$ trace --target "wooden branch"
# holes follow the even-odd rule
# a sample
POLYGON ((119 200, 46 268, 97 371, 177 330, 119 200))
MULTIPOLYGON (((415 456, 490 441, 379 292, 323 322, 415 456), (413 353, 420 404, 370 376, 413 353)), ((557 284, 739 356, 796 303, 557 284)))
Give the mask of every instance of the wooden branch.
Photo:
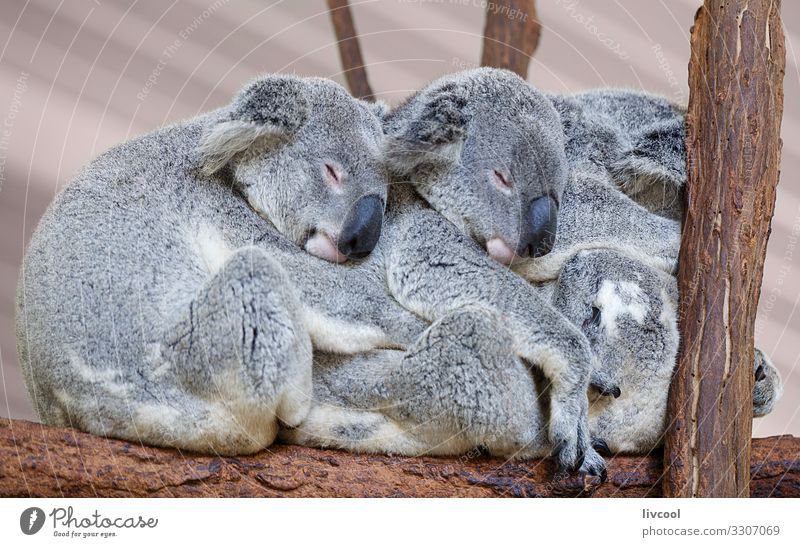
POLYGON ((496 0, 487 5, 487 9, 481 62, 481 66, 487 66, 508 69, 517 73, 523 78, 527 77, 529 62, 538 45, 541 32, 541 25, 538 18, 534 0, 496 0))
MULTIPOLYGON (((554 465, 544 461, 506 462, 473 454, 457 458, 410 458, 355 454, 294 446, 276 445, 256 455, 236 458, 205 456, 149 447, 95 436, 69 429, 52 428, 29 422, 2 419, 0 423, 0 496, 50 497, 161 496, 198 496, 217 497, 240 496, 338 497, 405 496, 428 497, 463 496, 644 497, 661 495, 662 462, 660 456, 618 457, 609 460, 609 479, 603 486, 587 489, 579 476, 553 481, 554 465)), ((755 440, 752 462, 752 491, 757 496, 800 496, 800 438, 783 436, 755 440)))
POLYGON ((328 5, 338 44, 340 58, 348 85, 352 94, 356 97, 366 100, 373 101, 374 95, 368 80, 365 66, 357 34, 349 6, 348 0, 328 0, 328 5))
POLYGON ((750 447, 754 325, 778 177, 785 55, 779 0, 707 0, 697 14, 692 33, 689 72, 690 95, 687 118, 688 185, 687 208, 679 259, 680 313, 681 347, 669 399, 670 426, 665 447, 666 479, 663 492, 669 496, 747 496, 750 485, 749 451, 750 447))

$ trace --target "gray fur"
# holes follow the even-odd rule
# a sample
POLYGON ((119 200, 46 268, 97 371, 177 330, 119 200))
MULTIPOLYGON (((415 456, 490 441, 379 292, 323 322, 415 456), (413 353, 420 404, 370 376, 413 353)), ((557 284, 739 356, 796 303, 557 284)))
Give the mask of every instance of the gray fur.
POLYGON ((388 115, 386 156, 395 176, 381 247, 389 251, 387 283, 391 294, 405 307, 432 324, 407 351, 377 351, 366 355, 318 357, 315 367, 315 405, 301 426, 284 434, 290 441, 366 451, 385 451, 408 454, 464 452, 478 443, 494 454, 510 456, 539 455, 555 451, 563 467, 570 467, 585 454, 585 470, 598 474, 605 468, 602 459, 589 445, 586 424, 588 375, 592 367, 586 338, 551 306, 535 297, 535 289, 487 257, 481 248, 493 233, 476 227, 509 221, 494 217, 500 209, 513 218, 514 196, 494 209, 486 206, 494 201, 491 171, 508 166, 521 175, 536 167, 550 175, 529 179, 539 186, 524 196, 561 195, 565 161, 555 110, 540 94, 506 71, 482 69, 436 81, 388 115), (546 417, 539 409, 539 394, 533 389, 531 364, 549 381, 546 417), (437 211, 427 208, 402 182, 411 182, 437 211), (504 395, 513 384, 519 406, 504 395), (523 122, 541 122, 535 129, 520 131, 523 122), (534 160, 520 152, 542 153, 534 160), (496 130, 518 128, 516 135, 496 130), (481 151, 482 157, 475 162, 473 155, 481 151))
MULTIPOLYGON (((590 389, 589 428, 592 439, 615 452, 645 453, 662 443, 666 422, 666 399, 678 349, 676 265, 680 236, 678 197, 684 181, 681 133, 673 122, 680 111, 658 98, 650 109, 645 95, 631 94, 632 108, 625 108, 625 92, 590 92, 559 106, 567 133, 566 150, 572 169, 562 196, 556 245, 550 255, 518 265, 517 270, 536 282, 541 295, 582 331, 595 356, 594 379, 621 389, 616 400, 590 389)), ((447 454, 464 451, 475 445, 491 447, 489 452, 514 458, 546 454, 548 443, 541 433, 549 415, 547 382, 524 366, 509 349, 513 345, 501 318, 481 308, 464 308, 435 322, 409 351, 385 350, 349 357, 321 355, 315 364, 315 406, 300 428, 285 432, 287 440, 359 451, 447 454)), ((426 112, 417 101, 430 95, 426 88, 400 109, 422 113, 426 123, 407 123, 399 127, 418 127, 424 138, 405 137, 390 154, 396 171, 410 178, 422 196, 432 195, 425 187, 441 188, 438 177, 450 176, 440 164, 465 163, 463 147, 450 146, 451 136, 462 142, 467 139, 464 119, 455 111, 467 103, 469 95, 459 95, 453 88, 435 83, 430 87, 454 93, 452 100, 437 100, 444 113, 426 112), (444 148, 430 147, 427 141, 443 144, 444 148), (430 150, 444 150, 439 156, 428 154, 430 150)), ((768 413, 780 392, 780 377, 758 349, 753 371, 763 365, 754 390, 754 414, 768 413)), ((460 196, 451 193, 430 203, 439 211, 462 227, 460 196)), ((596 453, 588 451, 584 471, 595 465, 596 453)))
MULTIPOLYGON (((289 427, 310 422, 322 400, 310 407, 311 350, 347 354, 416 348, 429 385, 452 385, 451 369, 440 367, 435 347, 443 338, 424 335, 464 308, 476 307, 500 319, 509 343, 500 358, 512 359, 518 371, 534 364, 552 387, 548 424, 533 423, 537 450, 554 450, 562 467, 573 467, 584 453, 597 470, 604 462, 589 446, 586 393, 592 357, 585 337, 520 278, 488 258, 478 245, 442 216, 425 206, 407 187, 393 185, 381 239, 367 259, 336 266, 302 251, 310 230, 325 231, 334 236, 352 203, 365 194, 385 195, 378 122, 366 108, 329 81, 274 76, 254 82, 227 107, 121 145, 98 158, 54 201, 29 246, 19 287, 18 334, 20 355, 31 395, 43 421, 134 440, 196 450, 235 453, 255 451, 271 442, 279 419, 289 427), (325 185, 322 164, 330 159, 343 166, 348 175, 345 194, 332 193, 325 185)), ((481 359, 458 378, 464 399, 454 400, 454 406, 497 405, 497 399, 471 401, 482 392, 481 359)), ((364 438, 375 424, 335 430, 352 438, 364 438)), ((406 410, 411 416, 426 416, 427 401, 413 400, 406 410)), ((345 378, 343 390, 356 390, 360 385, 345 378)), ((489 445, 489 450, 506 451, 506 444, 489 445)))
POLYGON ((412 341, 424 326, 363 275, 309 255, 301 249, 310 230, 325 230, 333 239, 353 203, 366 193, 386 197, 385 171, 379 155, 382 133, 378 119, 341 87, 326 80, 267 75, 251 83, 228 106, 119 145, 98 157, 58 196, 42 220, 28 247, 19 282, 17 319, 18 349, 30 396, 44 423, 73 426, 98 434, 194 450, 228 453, 252 452, 269 444, 277 432, 277 420, 296 425, 307 414, 311 393, 311 342, 328 349, 363 350, 384 343, 402 344, 412 341), (336 160, 349 176, 343 192, 334 192, 326 186, 323 161, 336 160), (349 337, 331 336, 331 325, 347 325, 349 337))

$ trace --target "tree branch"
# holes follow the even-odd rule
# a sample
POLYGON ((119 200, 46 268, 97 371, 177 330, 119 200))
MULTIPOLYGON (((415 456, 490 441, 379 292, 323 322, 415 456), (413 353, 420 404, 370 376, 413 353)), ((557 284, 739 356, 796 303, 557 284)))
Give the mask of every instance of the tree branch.
POLYGON ((680 249, 678 279, 680 290, 679 317, 681 345, 669 400, 670 427, 665 446, 666 473, 665 494, 671 496, 727 497, 748 495, 750 476, 749 457, 752 415, 754 323, 778 179, 785 54, 779 0, 707 0, 697 13, 692 31, 689 76, 690 96, 687 117, 687 147, 688 163, 687 210, 680 249))
MULTIPOLYGON (((0 496, 63 497, 147 496, 214 497, 242 496, 337 497, 406 496, 429 497, 469 496, 638 497, 661 495, 662 462, 660 456, 618 457, 609 460, 609 479, 602 486, 585 491, 583 480, 578 475, 557 481, 553 480, 555 469, 550 461, 507 462, 474 454, 456 458, 421 457, 417 458, 364 455, 294 446, 276 445, 256 455, 237 457, 214 457, 156 448, 95 436, 69 429, 53 428, 29 422, 2 419, 0 423, 0 496)), ((752 462, 752 490, 756 496, 797 496, 800 492, 800 439, 788 436, 755 440, 752 462)))
POLYGON ((351 92, 355 97, 370 101, 374 100, 374 95, 368 80, 364 62, 350 9, 348 0, 328 0, 328 5, 335 33, 338 43, 340 58, 347 82, 351 92))
POLYGON ((534 0, 496 0, 487 6, 486 21, 484 31, 483 49, 481 59, 481 66, 487 66, 507 69, 517 73, 523 78, 527 77, 529 62, 538 45, 541 32, 541 26, 538 18, 534 0))

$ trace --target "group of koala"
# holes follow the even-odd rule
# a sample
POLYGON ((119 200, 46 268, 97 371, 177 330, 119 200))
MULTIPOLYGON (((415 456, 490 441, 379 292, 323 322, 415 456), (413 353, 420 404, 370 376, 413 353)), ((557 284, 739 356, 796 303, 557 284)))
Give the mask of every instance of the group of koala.
MULTIPOLYGON (((270 75, 252 81, 225 107, 123 143, 99 156, 52 202, 28 247, 19 283, 17 319, 18 349, 29 394, 43 422, 150 444, 224 454, 254 453, 280 438, 288 442, 356 451, 401 454, 460 454, 478 447, 501 457, 554 456, 561 468, 605 476, 604 452, 647 452, 659 444, 664 431, 667 393, 678 346, 675 279, 685 168, 684 111, 660 98, 627 91, 596 91, 573 96, 545 95, 509 71, 483 68, 445 76, 392 109, 352 98, 342 87, 325 79, 270 75)), ((764 355, 756 349, 754 415, 769 412, 780 393, 780 377, 764 355)))

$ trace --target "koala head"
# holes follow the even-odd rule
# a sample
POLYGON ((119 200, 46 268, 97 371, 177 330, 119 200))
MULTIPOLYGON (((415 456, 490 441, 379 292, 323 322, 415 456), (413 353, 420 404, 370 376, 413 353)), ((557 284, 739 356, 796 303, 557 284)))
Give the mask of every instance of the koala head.
POLYGON ((336 263, 370 254, 379 239, 385 205, 388 179, 381 155, 382 127, 374 107, 351 97, 345 89, 330 80, 276 75, 269 75, 255 80, 244 87, 218 117, 206 127, 199 146, 202 170, 205 175, 226 174, 254 210, 273 224, 278 231, 313 255, 336 263))
POLYGON ((505 265, 523 258, 546 254, 552 246, 556 231, 558 207, 567 176, 563 130, 557 113, 550 101, 515 74, 504 70, 483 68, 444 77, 415 94, 385 117, 387 163, 398 181, 408 180, 431 206, 487 249, 490 255, 505 265))
POLYGON ((566 262, 553 288, 553 303, 565 316, 582 329, 590 344, 603 377, 610 383, 620 387, 621 395, 616 399, 593 394, 590 412, 590 428, 593 437, 603 440, 614 451, 642 452, 658 445, 665 426, 666 404, 670 381, 676 362, 679 340, 677 326, 677 284, 674 277, 614 251, 593 250, 578 252, 566 262))

